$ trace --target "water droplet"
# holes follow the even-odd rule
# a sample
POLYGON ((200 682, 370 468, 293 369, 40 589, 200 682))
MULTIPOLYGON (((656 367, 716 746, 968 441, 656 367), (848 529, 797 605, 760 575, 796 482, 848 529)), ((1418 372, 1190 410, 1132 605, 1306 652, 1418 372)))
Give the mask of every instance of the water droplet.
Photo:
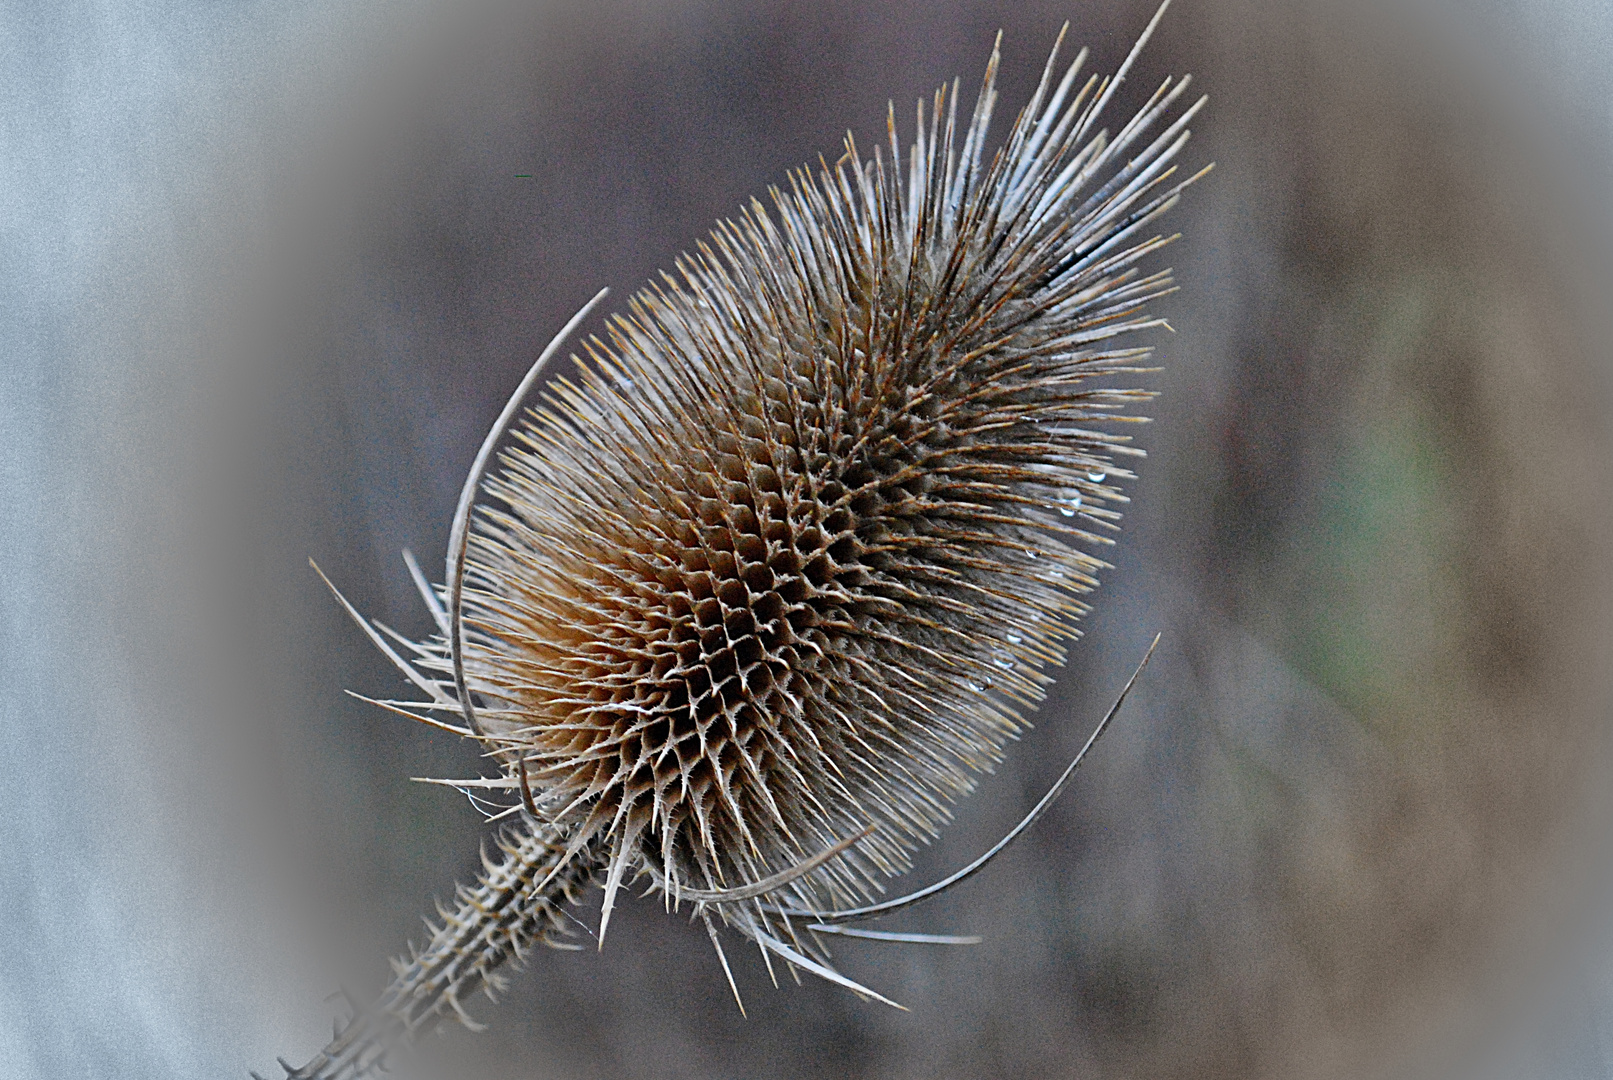
POLYGON ((993 662, 1000 668, 1007 670, 1012 670, 1015 665, 1015 658, 1010 654, 1003 651, 997 651, 992 654, 993 662))
POLYGON ((1107 474, 1104 470, 1090 471, 1087 475, 1088 480, 1094 483, 1101 483, 1106 479, 1107 474))
POLYGON ((988 679, 970 680, 966 683, 970 689, 978 693, 982 693, 992 688, 993 684, 992 680, 988 679))
POLYGON ((1078 493, 1065 500, 1066 505, 1060 507, 1060 513, 1064 516, 1069 517, 1073 517, 1081 507, 1082 503, 1082 496, 1078 493))
POLYGON ((1005 635, 1007 641, 1011 644, 1017 644, 1021 643, 1023 639, 1019 634, 1009 633, 1005 635))
POLYGON ((1037 558, 1039 553, 1036 549, 1026 548, 1025 553, 1026 557, 1033 559, 1037 558))

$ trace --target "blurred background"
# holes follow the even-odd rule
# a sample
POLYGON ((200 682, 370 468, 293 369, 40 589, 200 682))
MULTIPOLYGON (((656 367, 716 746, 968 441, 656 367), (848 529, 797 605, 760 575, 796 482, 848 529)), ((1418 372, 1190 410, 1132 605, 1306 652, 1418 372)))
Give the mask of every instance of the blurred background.
MULTIPOLYGON (((911 1007, 899 1014, 812 979, 773 990, 758 957, 735 958, 750 1018, 738 1015, 704 933, 646 900, 619 910, 604 952, 540 952, 499 1004, 471 1003, 490 1031, 428 1040, 400 1069, 419 1077, 1316 1077, 1585 1078, 1613 1076, 1613 785, 1606 738, 1612 664, 1609 354, 1613 150, 1613 14, 1592 0, 1362 5, 1306 0, 1177 0, 1118 102, 1134 108, 1165 75, 1191 72, 1210 100, 1186 159, 1219 165, 1175 213, 1180 294, 1166 301, 1149 452, 1097 610, 1031 732, 920 862, 919 882, 973 857, 1023 814, 1095 723, 1156 630, 1165 638, 1145 681, 1072 790, 993 870, 891 928, 985 936, 972 950, 850 942, 836 953, 847 973, 911 1007)), ((1152 1, 431 3, 427 0, 0 5, 0 884, 0 1074, 18 1077, 242 1077, 323 1045, 338 984, 371 994, 435 897, 472 872, 483 825, 461 796, 407 778, 473 774, 472 748, 352 701, 342 689, 392 697, 401 687, 307 568, 312 555, 361 609, 412 635, 428 628, 398 551, 441 567, 454 497, 485 428, 548 337, 601 285, 617 304, 742 203, 855 132, 865 142, 955 74, 971 98, 998 28, 1004 32, 1002 125, 1028 96, 1062 22, 1109 72, 1152 14, 1152 1)))

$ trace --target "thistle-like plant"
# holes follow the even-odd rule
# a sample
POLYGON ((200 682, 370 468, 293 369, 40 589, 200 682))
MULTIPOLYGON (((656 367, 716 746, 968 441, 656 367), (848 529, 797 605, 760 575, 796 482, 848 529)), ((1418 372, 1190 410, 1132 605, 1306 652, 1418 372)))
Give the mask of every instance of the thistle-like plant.
POLYGON ((830 933, 929 941, 969 941, 865 930, 854 925, 935 894, 979 869, 1036 818, 1071 777, 1080 755, 1027 818, 987 854, 936 886, 878 903, 886 879, 902 873, 1038 704, 1098 577, 1136 447, 1115 430, 1150 393, 1108 382, 1143 372, 1151 350, 1133 335, 1166 324, 1145 307, 1173 289, 1170 272, 1145 265, 1171 238, 1150 231, 1188 183, 1173 166, 1201 102, 1176 111, 1189 80, 1167 80, 1112 137, 1098 123, 1164 8, 1115 75, 1081 79, 1085 50, 1060 73, 1056 45, 1040 84, 997 151, 985 152, 999 58, 995 48, 971 116, 959 125, 957 82, 918 108, 917 138, 904 156, 891 111, 887 145, 867 156, 848 135, 843 155, 741 210, 587 341, 576 379, 549 381, 536 409, 519 411, 597 295, 548 346, 499 418, 468 475, 451 530, 446 583, 437 588, 407 559, 438 632, 414 643, 346 610, 425 698, 375 703, 479 742, 499 774, 452 784, 485 797, 503 794, 509 820, 476 886, 463 887, 381 996, 292 1077, 340 1080, 379 1065, 393 1042, 455 1014, 468 991, 495 988, 503 970, 536 943, 566 944, 569 903, 602 884, 601 943, 620 886, 635 880, 705 925, 726 973, 725 930, 759 947, 763 956, 887 1002, 835 970, 821 939, 830 933))

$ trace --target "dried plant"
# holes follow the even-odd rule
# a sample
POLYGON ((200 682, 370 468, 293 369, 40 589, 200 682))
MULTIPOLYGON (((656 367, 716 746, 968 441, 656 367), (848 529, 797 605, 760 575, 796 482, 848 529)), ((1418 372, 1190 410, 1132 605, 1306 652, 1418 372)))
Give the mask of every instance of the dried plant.
POLYGON ((394 1042, 455 1014, 468 990, 495 990, 502 969, 537 943, 567 945, 565 905, 602 883, 601 943, 621 884, 636 880, 703 923, 721 959, 725 928, 776 959, 886 1002, 834 970, 821 938, 833 933, 919 941, 969 941, 863 930, 851 925, 908 905, 971 875, 1031 823, 1072 776, 1080 756, 1026 820, 983 857, 934 887, 879 904, 884 879, 903 873, 1041 699, 1098 577, 1136 447, 1111 429, 1150 393, 1092 380, 1144 372, 1151 349, 1130 336, 1166 324, 1144 307, 1173 289, 1169 271, 1142 268, 1171 239, 1147 231, 1187 186, 1173 166, 1201 102, 1175 113, 1189 80, 1168 80, 1112 138, 1097 123, 1159 19, 1163 6, 1115 77, 1080 79, 1085 50, 1060 75, 1056 45, 1039 86, 988 165, 984 147, 997 96, 995 48, 971 116, 960 130, 956 81, 919 108, 916 141, 903 162, 892 111, 887 146, 866 157, 848 135, 844 154, 725 223, 587 343, 577 379, 550 382, 539 408, 518 418, 521 404, 598 296, 550 344, 493 428, 467 479, 450 538, 447 584, 434 589, 408 559, 439 633, 415 644, 346 608, 426 700, 376 703, 480 742, 500 775, 445 784, 510 798, 509 824, 476 887, 461 887, 425 947, 396 963, 396 980, 295 1077, 335 1080, 368 1072, 394 1042), (513 426, 513 445, 488 477, 493 452, 513 426))

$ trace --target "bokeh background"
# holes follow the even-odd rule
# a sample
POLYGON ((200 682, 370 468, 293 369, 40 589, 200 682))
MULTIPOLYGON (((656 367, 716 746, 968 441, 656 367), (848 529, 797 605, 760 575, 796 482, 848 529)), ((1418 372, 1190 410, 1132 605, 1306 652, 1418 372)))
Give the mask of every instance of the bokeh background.
MULTIPOLYGON (((813 980, 773 989, 755 956, 735 965, 750 1017, 739 1016, 703 932, 643 901, 620 911, 604 952, 540 953, 499 1004, 473 1003, 489 1033, 447 1032, 398 1067, 420 1077, 1320 1077, 1585 1078, 1613 1076, 1613 784, 1607 750, 1613 533, 1608 382, 1613 158, 1613 15, 1591 0, 1362 5, 1306 0, 1177 0, 1119 103, 1135 106, 1164 75, 1191 72, 1212 100, 1186 158, 1219 166, 1176 213, 1174 334, 1159 334, 1156 419, 1113 570, 1038 723, 920 864, 921 881, 974 856, 1022 814, 1078 745, 1157 630, 1165 641, 1141 688, 1070 794, 990 872, 903 921, 901 929, 983 934, 972 950, 846 943, 846 971, 912 1008, 898 1014, 813 980)), ((0 1076, 240 1078, 323 1044, 338 984, 373 993, 431 901, 473 870, 483 826, 462 797, 406 778, 476 771, 471 749, 345 698, 399 687, 306 567, 313 555, 362 609, 411 634, 427 629, 398 550, 440 567, 457 486, 487 425, 547 337, 601 285, 619 302, 745 200, 855 132, 867 140, 954 74, 975 85, 1000 27, 1006 116, 1027 97, 1061 23, 1110 71, 1150 16, 1152 2, 524 2, 124 3, 0 4, 0 957, 0 1076)))

